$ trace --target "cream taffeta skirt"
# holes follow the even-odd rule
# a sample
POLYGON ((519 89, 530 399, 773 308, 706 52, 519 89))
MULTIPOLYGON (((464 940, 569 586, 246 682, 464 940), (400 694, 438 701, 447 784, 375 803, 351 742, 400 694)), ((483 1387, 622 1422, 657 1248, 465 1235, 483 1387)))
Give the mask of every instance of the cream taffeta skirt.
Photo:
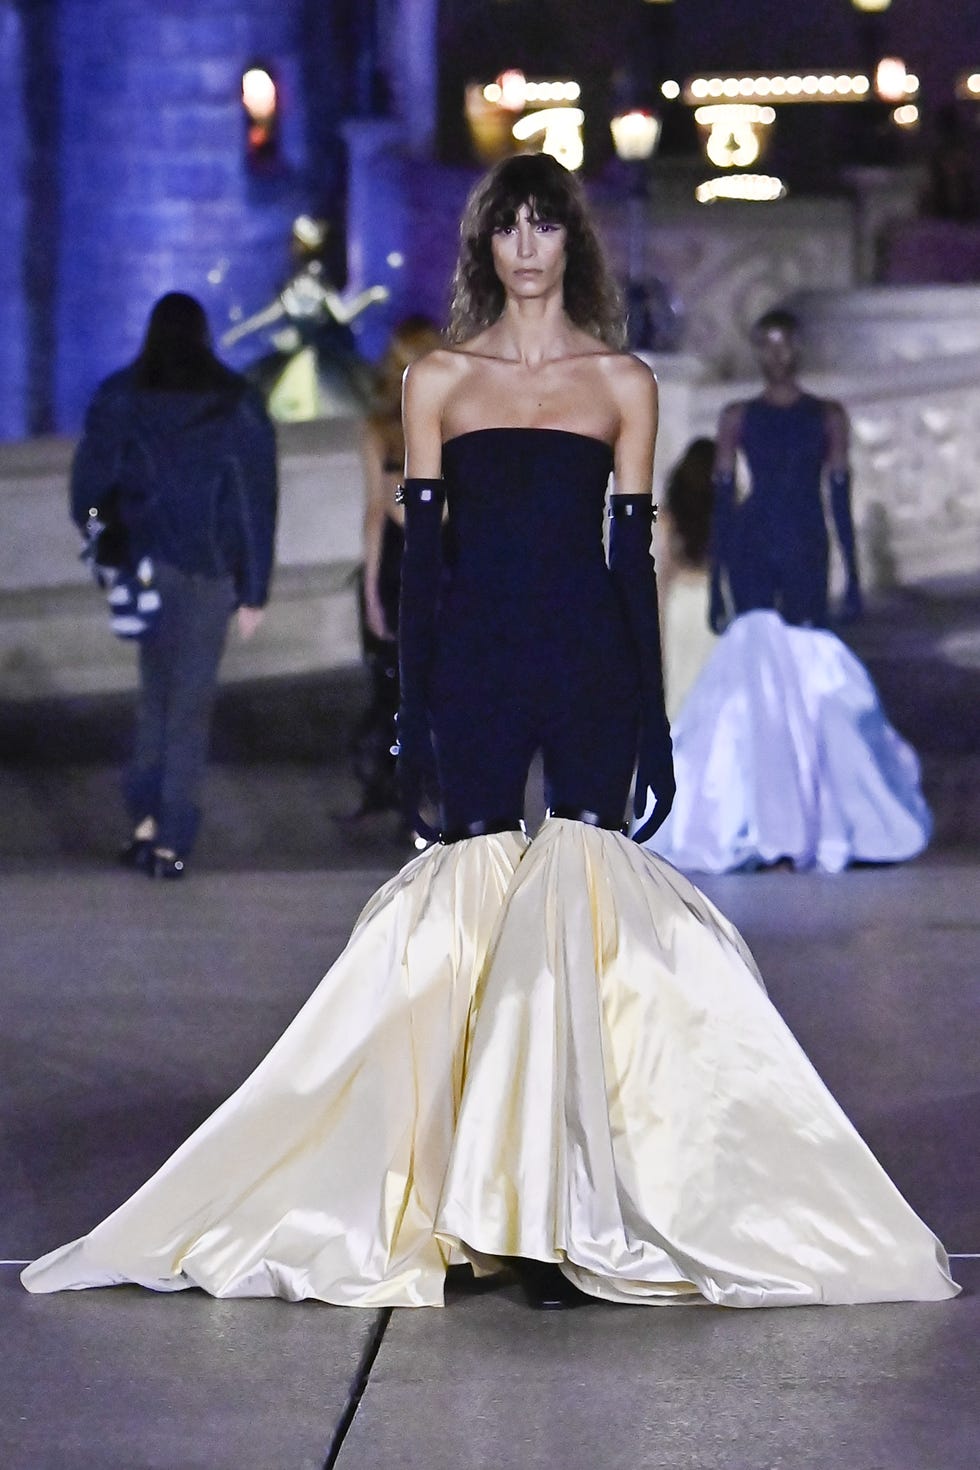
POLYGON ((947 1298, 957 1293, 941 1244, 907 1205, 825 1088, 767 996, 739 933, 688 880, 620 835, 552 818, 530 845, 516 832, 436 847, 413 860, 369 901, 343 954, 257 1070, 132 1198, 88 1235, 32 1263, 21 1278, 30 1291, 43 1292, 134 1282, 163 1292, 197 1286, 217 1296, 277 1296, 367 1307, 441 1305, 446 1266, 467 1257, 481 1271, 511 1256, 553 1261, 587 1294, 622 1303, 708 1302, 737 1307, 947 1298))

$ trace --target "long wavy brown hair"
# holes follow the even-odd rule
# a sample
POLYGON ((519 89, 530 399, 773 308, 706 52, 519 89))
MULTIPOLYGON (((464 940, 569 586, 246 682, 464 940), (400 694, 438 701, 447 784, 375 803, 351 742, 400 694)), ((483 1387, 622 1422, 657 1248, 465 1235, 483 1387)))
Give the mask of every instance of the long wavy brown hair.
POLYGON ((693 440, 668 476, 664 506, 669 518, 670 530, 679 561, 687 567, 700 569, 708 558, 714 497, 712 477, 716 451, 715 440, 704 437, 693 440))
POLYGON ((414 313, 401 319, 395 327, 384 353, 375 370, 370 416, 371 422, 381 422, 389 419, 400 420, 402 384, 405 369, 419 358, 443 344, 443 335, 430 317, 420 313, 414 313))
POLYGON ((535 218, 564 226, 566 233, 566 261, 563 288, 565 309, 574 324, 613 349, 621 349, 625 341, 625 322, 621 296, 610 271, 578 180, 549 154, 514 155, 497 164, 471 191, 460 225, 460 251, 455 271, 448 340, 455 344, 464 343, 495 322, 504 308, 505 292, 494 268, 491 242, 495 230, 513 225, 522 206, 527 205, 535 218))
POLYGON ((444 339, 436 324, 426 315, 415 313, 400 320, 393 331, 387 347, 375 370, 372 398, 367 421, 386 464, 401 463, 404 459, 405 449, 401 415, 402 380, 406 367, 443 343, 444 339))

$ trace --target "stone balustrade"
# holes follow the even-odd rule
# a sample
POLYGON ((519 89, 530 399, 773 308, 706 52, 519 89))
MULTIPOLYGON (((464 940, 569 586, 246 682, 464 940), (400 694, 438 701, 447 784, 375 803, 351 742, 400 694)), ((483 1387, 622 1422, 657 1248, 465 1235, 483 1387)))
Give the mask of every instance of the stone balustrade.
MULTIPOLYGON (((883 337, 855 332, 851 344, 864 340, 866 352, 833 372, 822 369, 804 375, 808 388, 844 401, 852 420, 855 516, 866 583, 870 589, 922 584, 975 575, 980 567, 980 349, 915 360, 883 346, 883 337)), ((65 513, 70 441, 41 439, 0 448, 0 698, 23 699, 46 693, 68 693, 130 687, 135 679, 135 649, 112 638, 101 598, 77 560, 78 541, 65 513)), ((359 655, 356 589, 362 505, 358 425, 344 419, 280 427, 282 497, 276 575, 269 613, 254 642, 243 646, 232 637, 223 677, 241 679, 311 671, 354 663, 359 655)), ((679 354, 652 360, 661 384, 661 432, 654 491, 693 436, 713 434, 723 403, 758 391, 754 380, 719 381, 700 357, 679 354)), ((841 305, 839 321, 852 320, 841 305)))

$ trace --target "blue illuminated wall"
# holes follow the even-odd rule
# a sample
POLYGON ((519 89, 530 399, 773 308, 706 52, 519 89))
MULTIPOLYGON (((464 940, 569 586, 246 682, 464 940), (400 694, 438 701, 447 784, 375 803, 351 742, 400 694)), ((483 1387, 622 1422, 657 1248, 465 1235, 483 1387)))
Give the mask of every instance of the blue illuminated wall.
POLYGON ((0 121, 4 146, 0 150, 0 361, 0 437, 11 438, 24 432, 27 416, 28 378, 28 326, 23 264, 25 251, 26 195, 23 179, 26 151, 25 128, 20 85, 23 56, 23 36, 20 14, 12 3, 0 0, 0 121))
POLYGON ((187 289, 205 302, 217 334, 227 325, 232 307, 253 310, 267 301, 286 270, 290 220, 306 203, 308 172, 303 88, 301 0, 176 0, 160 6, 140 0, 61 0, 58 24, 62 77, 60 187, 62 249, 56 318, 56 416, 59 427, 75 427, 96 381, 135 352, 152 302, 167 289, 187 289), (266 176, 252 175, 246 167, 240 85, 243 68, 256 59, 267 65, 280 84, 282 102, 281 166, 266 176))

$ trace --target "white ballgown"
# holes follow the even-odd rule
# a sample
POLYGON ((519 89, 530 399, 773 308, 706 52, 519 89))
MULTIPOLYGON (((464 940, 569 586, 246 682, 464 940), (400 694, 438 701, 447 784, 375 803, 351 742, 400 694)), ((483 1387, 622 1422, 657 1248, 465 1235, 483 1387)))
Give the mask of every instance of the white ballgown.
POLYGON ((562 819, 548 819, 530 846, 519 834, 477 837, 418 855, 368 903, 343 954, 257 1070, 133 1197, 87 1235, 35 1261, 22 1275, 28 1290, 38 1293, 133 1282, 164 1292, 198 1286, 217 1296, 279 1296, 369 1307, 441 1305, 446 1266, 467 1257, 481 1271, 513 1256, 555 1262, 586 1294, 628 1303, 707 1302, 736 1307, 948 1298, 957 1293, 943 1248, 901 1196, 826 1090, 770 1001, 740 935, 686 878, 621 835, 562 819))
POLYGON ((889 863, 910 859, 927 847, 932 820, 921 790, 918 758, 888 721, 867 670, 831 631, 786 625, 776 612, 760 610, 738 616, 718 641, 672 723, 677 794, 670 816, 646 846, 685 871, 719 873, 789 859, 796 867, 838 872, 853 862, 889 863))

